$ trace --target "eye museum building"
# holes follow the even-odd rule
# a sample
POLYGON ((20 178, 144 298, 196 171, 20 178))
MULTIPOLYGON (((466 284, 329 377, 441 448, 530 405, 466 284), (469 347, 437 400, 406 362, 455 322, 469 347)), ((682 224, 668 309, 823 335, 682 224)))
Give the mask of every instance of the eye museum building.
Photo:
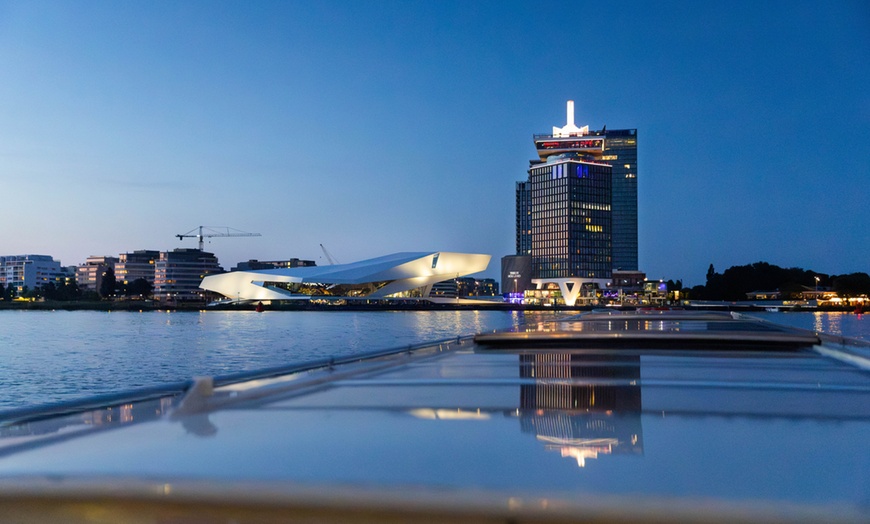
POLYGON ((403 252, 347 264, 239 271, 205 276, 200 285, 202 289, 223 295, 230 301, 313 300, 388 300, 423 299, 435 302, 454 299, 442 299, 430 296, 433 286, 437 283, 484 271, 489 263, 491 255, 447 252, 403 252))

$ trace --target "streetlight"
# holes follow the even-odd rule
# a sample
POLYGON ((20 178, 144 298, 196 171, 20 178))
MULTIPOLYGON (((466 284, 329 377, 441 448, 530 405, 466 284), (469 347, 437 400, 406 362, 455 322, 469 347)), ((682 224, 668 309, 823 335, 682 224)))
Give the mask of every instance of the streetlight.
POLYGON ((818 290, 818 286, 820 279, 818 276, 814 276, 815 282, 816 283, 815 288, 816 293, 818 290))

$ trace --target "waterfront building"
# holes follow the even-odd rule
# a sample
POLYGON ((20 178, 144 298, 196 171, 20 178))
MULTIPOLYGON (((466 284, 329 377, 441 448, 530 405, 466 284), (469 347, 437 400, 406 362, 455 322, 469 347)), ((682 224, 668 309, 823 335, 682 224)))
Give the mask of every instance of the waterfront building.
POLYGON ((60 262, 47 255, 25 254, 23 255, 16 255, 0 256, 0 283, 6 287, 14 288, 19 295, 25 288, 32 289, 43 286, 51 282, 61 282, 65 277, 64 271, 61 267, 60 262))
MULTIPOLYGON (((575 125, 573 101, 568 101, 566 126, 553 128, 552 133, 533 136, 538 158, 531 161, 527 180, 516 184, 516 247, 518 256, 531 256, 532 280, 537 289, 550 289, 568 305, 573 305, 579 296, 592 297, 608 286, 614 269, 637 270, 637 134, 635 129, 590 131, 588 125, 581 128, 575 125)), ((512 278, 503 276, 503 287, 512 278)))
MULTIPOLYGON (((599 131, 589 130, 589 125, 579 128, 574 125, 574 108, 573 101, 567 101, 567 125, 562 127, 553 127, 552 134, 535 135, 535 144, 542 162, 552 155, 581 152, 611 166, 612 186, 611 192, 612 252, 612 269, 630 270, 638 271, 637 198, 637 129, 615 129, 607 130, 605 126, 599 131)), ((526 254, 518 250, 517 254, 526 254)))
POLYGON ((330 301, 349 300, 397 300, 406 299, 439 301, 430 295, 435 284, 457 276, 463 276, 486 270, 491 255, 442 252, 413 252, 393 254, 349 264, 229 272, 222 274, 205 276, 199 288, 221 294, 232 300, 326 300, 330 301))
POLYGON ((510 301, 515 302, 521 302, 524 295, 524 291, 532 288, 532 264, 530 255, 510 255, 501 258, 501 287, 505 298, 510 301))
POLYGON ((155 279, 155 270, 156 262, 159 258, 159 251, 155 250, 138 250, 131 253, 123 253, 119 255, 118 261, 115 265, 115 274, 117 281, 127 285, 138 279, 143 279, 149 282, 153 283, 155 279))
MULTIPOLYGON (((589 136, 588 125, 581 129, 574 125, 573 102, 569 101, 566 126, 560 128, 554 127, 551 135, 536 135, 534 139, 539 158, 530 162, 528 182, 528 201, 530 220, 530 253, 532 264, 532 283, 539 289, 556 289, 566 305, 574 305, 580 294, 587 296, 609 285, 612 269, 612 166, 599 160, 605 150, 605 138, 601 136, 589 136)), ((519 216, 517 221, 520 225, 525 218, 519 216)), ((521 240, 524 232, 517 235, 521 240)), ((518 188, 518 201, 521 192, 518 188)))
POLYGON ((783 296, 782 292, 778 290, 766 291, 758 290, 746 293, 747 300, 781 300, 783 296))
POLYGON ((457 294, 462 297, 481 296, 494 296, 498 294, 498 284, 494 279, 488 278, 479 279, 472 277, 460 277, 455 279, 457 287, 457 294))
POLYGON ((499 283, 494 279, 490 278, 476 279, 475 292, 473 296, 495 296, 499 295, 499 283))
POLYGON ((646 281, 646 273, 639 271, 614 270, 612 273, 612 283, 611 288, 620 295, 629 294, 637 294, 643 291, 644 282, 646 281))
POLYGON ((429 294, 430 298, 458 298, 458 288, 456 279, 451 279, 433 284, 432 288, 429 294))
POLYGON ((249 260, 246 262, 239 262, 236 267, 232 268, 231 271, 246 271, 268 269, 307 267, 316 266, 315 261, 309 260, 303 260, 296 258, 292 258, 288 260, 274 261, 261 261, 254 259, 249 260))
POLYGON ((76 281, 79 289, 84 290, 97 292, 100 288, 104 274, 111 268, 114 273, 115 267, 120 258, 107 256, 91 256, 87 258, 85 263, 78 266, 76 270, 76 281))
POLYGON ((205 277, 223 272, 216 256, 212 253, 192 248, 179 248, 171 251, 160 252, 159 257, 155 263, 154 298, 163 301, 194 301, 203 300, 204 296, 200 285, 205 277))

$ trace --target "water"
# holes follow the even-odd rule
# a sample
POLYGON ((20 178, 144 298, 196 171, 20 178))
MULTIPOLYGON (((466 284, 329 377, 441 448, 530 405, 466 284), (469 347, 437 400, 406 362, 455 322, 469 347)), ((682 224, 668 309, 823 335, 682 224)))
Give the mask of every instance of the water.
MULTIPOLYGON (((185 380, 198 375, 219 375, 399 347, 518 325, 523 322, 554 318, 553 312, 467 311, 404 311, 256 312, 231 311, 181 312, 11 311, 0 312, 0 410, 62 401, 185 380)), ((870 314, 789 312, 752 314, 782 324, 870 341, 870 314)))
POLYGON ((177 312, 19 311, 1 311, 0 321, 0 410, 62 401, 185 380, 197 375, 220 375, 392 348, 514 326, 530 319, 553 318, 553 312, 528 313, 504 311, 403 311, 255 312, 233 311, 177 312))
POLYGON ((846 337, 870 341, 870 314, 857 315, 853 313, 839 312, 769 312, 757 313, 753 312, 752 315, 778 324, 846 337))

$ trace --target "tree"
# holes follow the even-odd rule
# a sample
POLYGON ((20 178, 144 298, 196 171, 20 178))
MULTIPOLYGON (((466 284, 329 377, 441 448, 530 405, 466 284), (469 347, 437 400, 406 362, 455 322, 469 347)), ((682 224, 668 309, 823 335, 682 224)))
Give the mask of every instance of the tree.
POLYGON ((701 285, 696 285, 691 288, 687 294, 687 298, 691 298, 693 300, 700 300, 707 299, 706 290, 705 286, 701 285))
POLYGON ((712 300, 722 300, 724 297, 723 276, 717 273, 716 272, 712 263, 711 263, 708 269, 706 277, 706 283, 703 294, 705 299, 712 300))
POLYGON ((99 294, 102 298, 106 299, 114 295, 117 282, 113 269, 110 266, 103 275, 99 290, 99 294))
POLYGON ((77 300, 82 297, 82 292, 77 283, 74 279, 72 279, 63 283, 59 290, 60 299, 68 301, 77 300))
POLYGON ((49 282, 42 287, 42 294, 46 300, 67 301, 71 301, 80 298, 81 292, 73 279, 69 281, 49 282))
POLYGON ((841 296, 851 297, 858 296, 863 294, 870 295, 870 276, 866 273, 851 273, 853 274, 841 275, 832 277, 832 286, 834 291, 841 296))
POLYGON ((130 283, 126 288, 126 296, 137 296, 146 297, 152 295, 153 291, 153 284, 144 278, 138 278, 130 283))
POLYGON ((42 293, 43 297, 47 300, 59 300, 59 293, 58 286, 53 282, 48 282, 42 286, 42 293))

